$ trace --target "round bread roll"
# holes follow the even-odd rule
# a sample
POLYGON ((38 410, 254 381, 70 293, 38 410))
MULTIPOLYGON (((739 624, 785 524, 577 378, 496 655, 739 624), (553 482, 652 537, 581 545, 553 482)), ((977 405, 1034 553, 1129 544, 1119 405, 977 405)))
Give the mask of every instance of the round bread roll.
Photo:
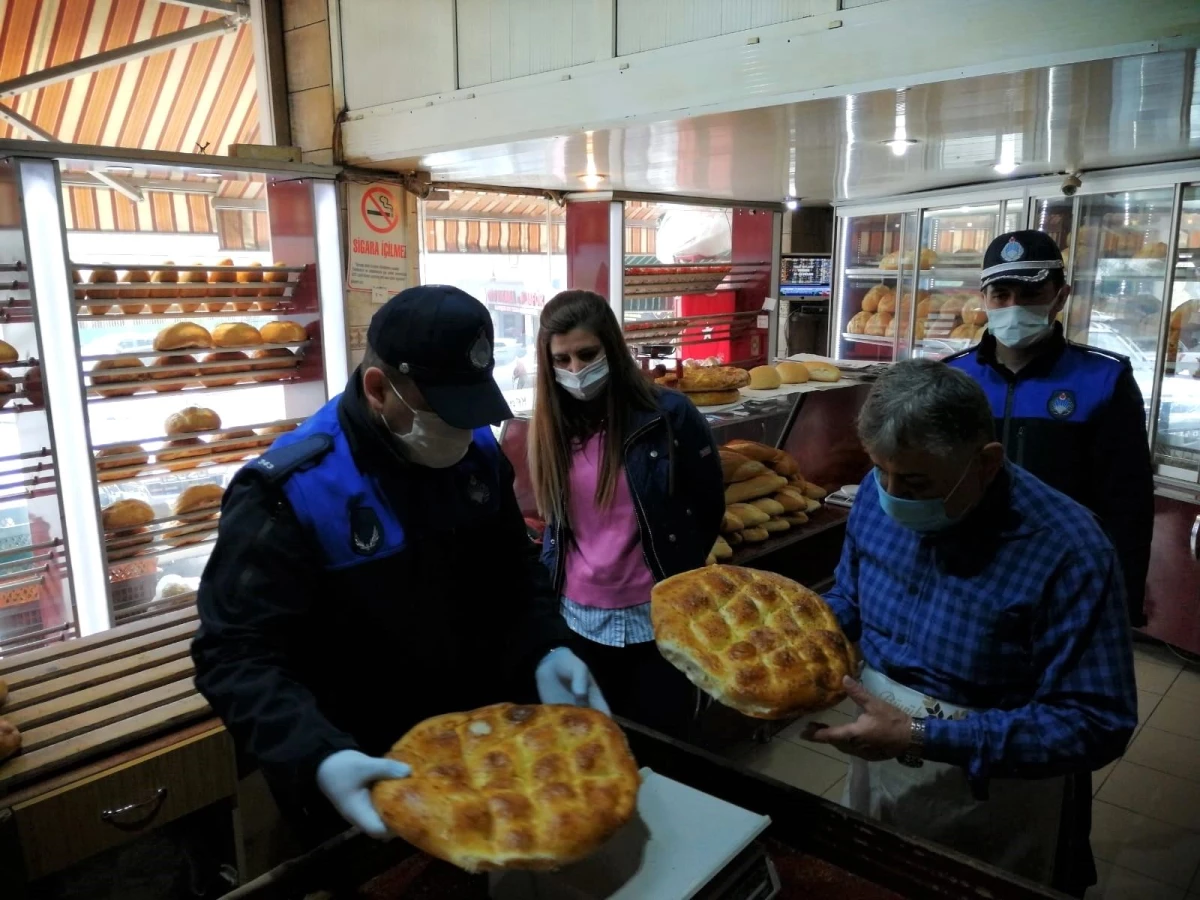
POLYGON ((131 396, 141 389, 143 381, 147 378, 142 360, 137 357, 120 357, 113 359, 107 359, 98 361, 89 374, 93 386, 113 384, 121 384, 121 387, 97 388, 97 393, 105 397, 131 396), (102 375, 97 373, 114 369, 139 369, 144 371, 138 372, 127 372, 111 375, 102 375))
POLYGON ((212 409, 194 406, 190 406, 168 416, 164 424, 165 433, 170 437, 218 430, 221 426, 220 416, 212 409))
POLYGON ((207 516, 205 520, 172 526, 163 530, 162 537, 165 542, 175 547, 183 546, 202 542, 210 537, 215 533, 218 524, 207 516))
POLYGON ((959 316, 963 310, 965 303, 965 298, 960 294, 952 294, 947 296, 945 300, 938 311, 942 316, 959 316))
POLYGON ((417 725, 392 746, 386 756, 412 767, 408 778, 378 780, 370 789, 371 802, 390 830, 420 850, 472 873, 487 870, 552 870, 591 855, 635 815, 640 776, 621 728, 606 715, 591 708, 559 705, 525 706, 503 703, 471 711, 437 716, 417 725))
POLYGON ((13 383, 13 377, 5 371, 0 370, 0 409, 3 409, 13 398, 16 391, 16 387, 13 383))
POLYGON ((817 361, 807 361, 803 363, 808 370, 810 379, 814 381, 831 383, 840 381, 840 371, 837 366, 827 362, 817 361))
MULTIPOLYGON (((204 297, 208 294, 207 281, 207 272, 199 270, 181 272, 181 282, 186 285, 201 285, 197 287, 182 287, 179 292, 179 298, 189 298, 204 297)), ((200 303, 182 303, 178 304, 183 312, 192 312, 199 309, 200 303)), ((203 264, 199 261, 192 263, 195 268, 203 264)))
MULTIPOLYGON (((153 272, 150 280, 156 287, 149 292, 149 298, 152 302, 148 303, 148 308, 152 314, 161 314, 167 312, 178 292, 177 286, 179 275, 174 269, 160 269, 153 272)), ((169 266, 174 265, 170 260, 163 264, 169 266)))
POLYGON ((896 310, 896 298, 894 292, 888 291, 886 294, 880 297, 877 312, 889 315, 894 315, 896 310))
POLYGON ((98 480, 102 482, 134 478, 149 461, 149 456, 139 444, 124 444, 103 448, 97 451, 95 458, 95 464, 98 480), (128 457, 121 459, 113 459, 113 457, 128 457))
POLYGON ((108 562, 111 563, 138 555, 144 547, 152 542, 153 536, 147 527, 138 527, 124 531, 105 541, 105 550, 108 562))
POLYGON ((260 262, 251 262, 251 267, 256 271, 238 271, 237 276, 238 285, 250 285, 246 287, 236 288, 235 295, 241 297, 257 297, 260 291, 263 280, 263 274, 260 262))
POLYGON ((153 509, 149 504, 137 499, 121 499, 102 510, 101 519, 103 529, 107 532, 117 532, 142 526, 152 522, 155 518, 153 509))
POLYGON ((779 374, 774 367, 765 365, 749 369, 750 381, 749 388, 755 390, 772 390, 780 387, 782 382, 779 374))
POLYGON ((237 273, 224 268, 234 266, 232 259, 226 258, 216 263, 221 268, 209 270, 207 280, 210 286, 209 291, 209 296, 232 296, 234 289, 225 285, 237 282, 237 273))
POLYGON ((213 344, 217 347, 228 348, 255 346, 260 345, 265 341, 257 328, 245 323, 225 323, 217 326, 212 333, 213 344))
MULTIPOLYGON (((285 263, 276 261, 273 268, 268 268, 264 271, 263 278, 265 285, 260 292, 260 297, 280 297, 284 296, 289 278, 289 273, 281 270, 287 265, 285 263)), ((277 303, 260 299, 258 305, 260 309, 273 309, 277 303)))
POLYGON ((0 762, 18 753, 22 743, 21 733, 18 728, 6 719, 0 719, 0 762))
POLYGON ((795 384, 806 383, 809 379, 809 374, 807 369, 801 362, 787 361, 786 360, 777 364, 775 368, 778 373, 783 384, 795 384))
POLYGON ((183 382, 169 383, 158 383, 167 380, 173 381, 200 375, 196 358, 190 355, 176 355, 160 356, 154 360, 150 368, 149 377, 153 389, 158 392, 167 392, 180 391, 187 385, 183 382), (189 366, 193 368, 162 371, 162 367, 175 367, 177 366, 189 366))
POLYGON ((248 355, 241 351, 224 351, 209 354, 204 358, 203 363, 233 362, 242 364, 206 367, 201 369, 201 379, 203 384, 209 387, 224 387, 236 385, 242 380, 237 374, 251 372, 251 367, 248 355), (231 378, 224 377, 216 378, 210 376, 225 376, 232 374, 236 376, 231 378))
POLYGON ((176 499, 172 507, 173 514, 177 516, 205 511, 211 516, 219 509, 224 491, 218 484, 200 484, 191 486, 182 491, 176 499))
MULTIPOLYGON (((131 269, 123 273, 120 280, 129 284, 121 287, 118 292, 119 298, 123 300, 134 299, 146 299, 150 294, 150 290, 145 287, 139 287, 135 285, 146 285, 150 283, 150 275, 147 271, 140 269, 131 269)), ((130 314, 140 313, 144 308, 144 304, 124 304, 120 305, 123 313, 130 314)))
POLYGON ((988 315, 982 298, 978 297, 965 302, 961 314, 964 324, 970 325, 978 327, 987 324, 988 315))
POLYGON ((862 300, 861 310, 873 313, 878 311, 881 299, 893 293, 889 287, 881 283, 870 288, 862 300))
POLYGON ((884 332, 884 336, 889 337, 895 337, 897 332, 897 318, 892 318, 887 325, 884 332))
POLYGON ((20 354, 14 346, 6 341, 0 340, 0 364, 17 362, 20 358, 20 354))
POLYGON ((950 335, 950 339, 972 340, 977 330, 976 326, 964 324, 961 324, 954 328, 950 335))
POLYGON ((35 363, 28 368, 25 374, 24 391, 26 399, 35 407, 40 407, 44 405, 44 391, 42 381, 42 372, 40 366, 35 363))
POLYGON ((882 257, 879 264, 879 268, 882 270, 898 270, 899 260, 898 254, 893 252, 882 257))
POLYGON ((726 566, 675 574, 652 589, 651 614, 656 643, 662 655, 705 692, 723 704, 757 719, 779 719, 833 707, 845 697, 843 677, 855 674, 855 654, 825 601, 817 594, 783 576, 764 571, 726 566))
POLYGON ((298 359, 291 351, 285 348, 255 350, 251 355, 252 361, 252 370, 257 373, 252 377, 256 381, 263 382, 282 379, 288 377, 291 369, 296 367, 298 359), (271 370, 263 373, 259 370, 271 370))
POLYGON ((289 320, 280 320, 267 323, 262 327, 261 332, 262 342, 269 344, 277 344, 303 342, 307 340, 308 336, 304 326, 297 322, 289 320))
POLYGON ((741 399, 740 391, 733 389, 732 390, 720 391, 690 392, 684 395, 698 407, 707 407, 723 405, 736 402, 741 399))
POLYGON ((884 336, 888 326, 893 320, 892 316, 883 312, 879 312, 872 316, 866 326, 864 333, 870 336, 884 336))
POLYGON ((226 457, 227 461, 244 457, 247 453, 255 451, 259 448, 258 436, 251 430, 241 430, 221 433, 212 438, 210 444, 213 453, 226 457))
POLYGON ((261 436, 273 436, 288 433, 294 430, 298 426, 294 423, 282 423, 268 426, 257 429, 257 434, 261 436))
POLYGON ((211 452, 207 445, 201 438, 192 438, 168 439, 155 454, 156 464, 172 471, 194 467, 200 464, 211 452))
MULTIPOLYGON (((117 289, 108 285, 113 285, 118 281, 116 270, 108 267, 101 267, 92 270, 89 274, 88 282, 89 286, 85 291, 85 297, 89 300, 104 300, 115 299, 117 295, 117 289)), ((89 304, 88 309, 92 315, 105 315, 111 308, 111 304, 89 304)))
POLYGON ((850 334, 865 334, 867 326, 874 314, 866 311, 862 311, 854 315, 848 322, 846 326, 846 332, 850 334))
POLYGON ((940 310, 943 299, 940 295, 929 294, 926 292, 921 292, 922 296, 918 303, 916 315, 918 319, 926 319, 934 312, 940 310))
POLYGON ((207 349, 213 347, 213 339, 208 330, 193 322, 179 322, 171 325, 161 331, 156 335, 153 346, 156 351, 172 351, 188 349, 207 349))

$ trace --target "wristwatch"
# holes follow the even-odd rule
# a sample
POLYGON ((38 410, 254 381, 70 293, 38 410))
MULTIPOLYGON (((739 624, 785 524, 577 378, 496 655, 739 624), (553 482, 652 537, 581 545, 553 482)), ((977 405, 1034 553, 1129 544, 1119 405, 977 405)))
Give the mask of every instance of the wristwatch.
POLYGON ((903 765, 914 768, 922 767, 924 762, 922 758, 925 743, 926 725, 924 717, 910 717, 910 743, 905 752, 898 757, 898 761, 903 765))

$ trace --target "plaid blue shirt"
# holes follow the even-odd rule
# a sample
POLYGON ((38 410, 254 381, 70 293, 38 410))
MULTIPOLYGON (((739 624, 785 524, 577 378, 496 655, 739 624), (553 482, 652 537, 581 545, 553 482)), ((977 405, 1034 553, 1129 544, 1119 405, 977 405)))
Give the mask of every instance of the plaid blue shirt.
POLYGON ((924 536, 891 520, 881 509, 873 473, 863 481, 850 515, 835 586, 826 598, 850 639, 858 641, 866 663, 894 680, 937 699, 981 711, 960 720, 928 719, 924 754, 928 759, 962 766, 977 786, 989 777, 1042 777, 1101 767, 1122 753, 1138 719, 1133 660, 1122 578, 1112 546, 1088 511, 1016 466, 1008 465, 967 518, 944 532, 924 536))

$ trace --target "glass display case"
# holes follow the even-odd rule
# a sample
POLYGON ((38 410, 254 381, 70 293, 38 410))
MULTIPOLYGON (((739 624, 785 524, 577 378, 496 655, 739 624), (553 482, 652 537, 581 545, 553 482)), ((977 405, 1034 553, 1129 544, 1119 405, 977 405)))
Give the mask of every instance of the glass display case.
POLYGON ((41 612, 36 624, 46 640, 91 633, 190 600, 216 535, 221 495, 238 469, 343 388, 347 371, 337 198, 331 170, 299 165, 267 170, 247 162, 143 153, 132 159, 57 158, 16 143, 0 145, 0 176, 34 217, 6 230, 0 265, 14 274, 0 322, 0 336, 17 348, 17 359, 0 364, 0 573, 0 655, 26 633, 34 619, 3 615, 9 605, 6 574, 38 570, 41 612), (16 548, 20 529, 29 532, 26 550, 7 558, 4 529, 11 525, 16 548), (58 567, 53 603, 44 596, 58 567), (20 496, 21 511, 4 506, 20 496))

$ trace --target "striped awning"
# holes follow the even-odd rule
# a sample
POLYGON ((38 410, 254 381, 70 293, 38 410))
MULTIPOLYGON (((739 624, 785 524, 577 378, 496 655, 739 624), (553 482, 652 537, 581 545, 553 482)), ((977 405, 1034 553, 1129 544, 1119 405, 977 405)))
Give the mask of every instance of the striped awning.
MULTIPOLYGON (((140 58, 0 100, 61 142, 165 151, 225 155, 231 143, 255 143, 259 138, 253 35, 249 25, 190 45, 140 58)), ((221 18, 221 13, 154 0, 0 0, 0 82, 221 18)), ((211 197, 253 199, 266 195, 261 178, 221 180, 214 194, 179 193, 169 190, 144 191, 140 204, 108 188, 63 185, 63 202, 68 229, 128 232, 217 233, 223 250, 254 250, 269 247, 269 229, 265 214, 251 210, 213 209, 211 197)), ((172 171, 138 171, 132 176, 184 181, 191 177, 172 171)), ((0 119, 0 138, 28 139, 27 132, 0 119)))
MULTIPOLYGON (((254 143, 259 135, 252 29, 247 25, 232 32, 6 98, 5 103, 61 142, 192 153, 225 154, 230 143, 254 143)), ((220 13, 153 0, 0 0, 0 82, 220 18, 220 13)), ((8 123, 0 122, 0 138, 24 139, 28 135, 8 123)))

